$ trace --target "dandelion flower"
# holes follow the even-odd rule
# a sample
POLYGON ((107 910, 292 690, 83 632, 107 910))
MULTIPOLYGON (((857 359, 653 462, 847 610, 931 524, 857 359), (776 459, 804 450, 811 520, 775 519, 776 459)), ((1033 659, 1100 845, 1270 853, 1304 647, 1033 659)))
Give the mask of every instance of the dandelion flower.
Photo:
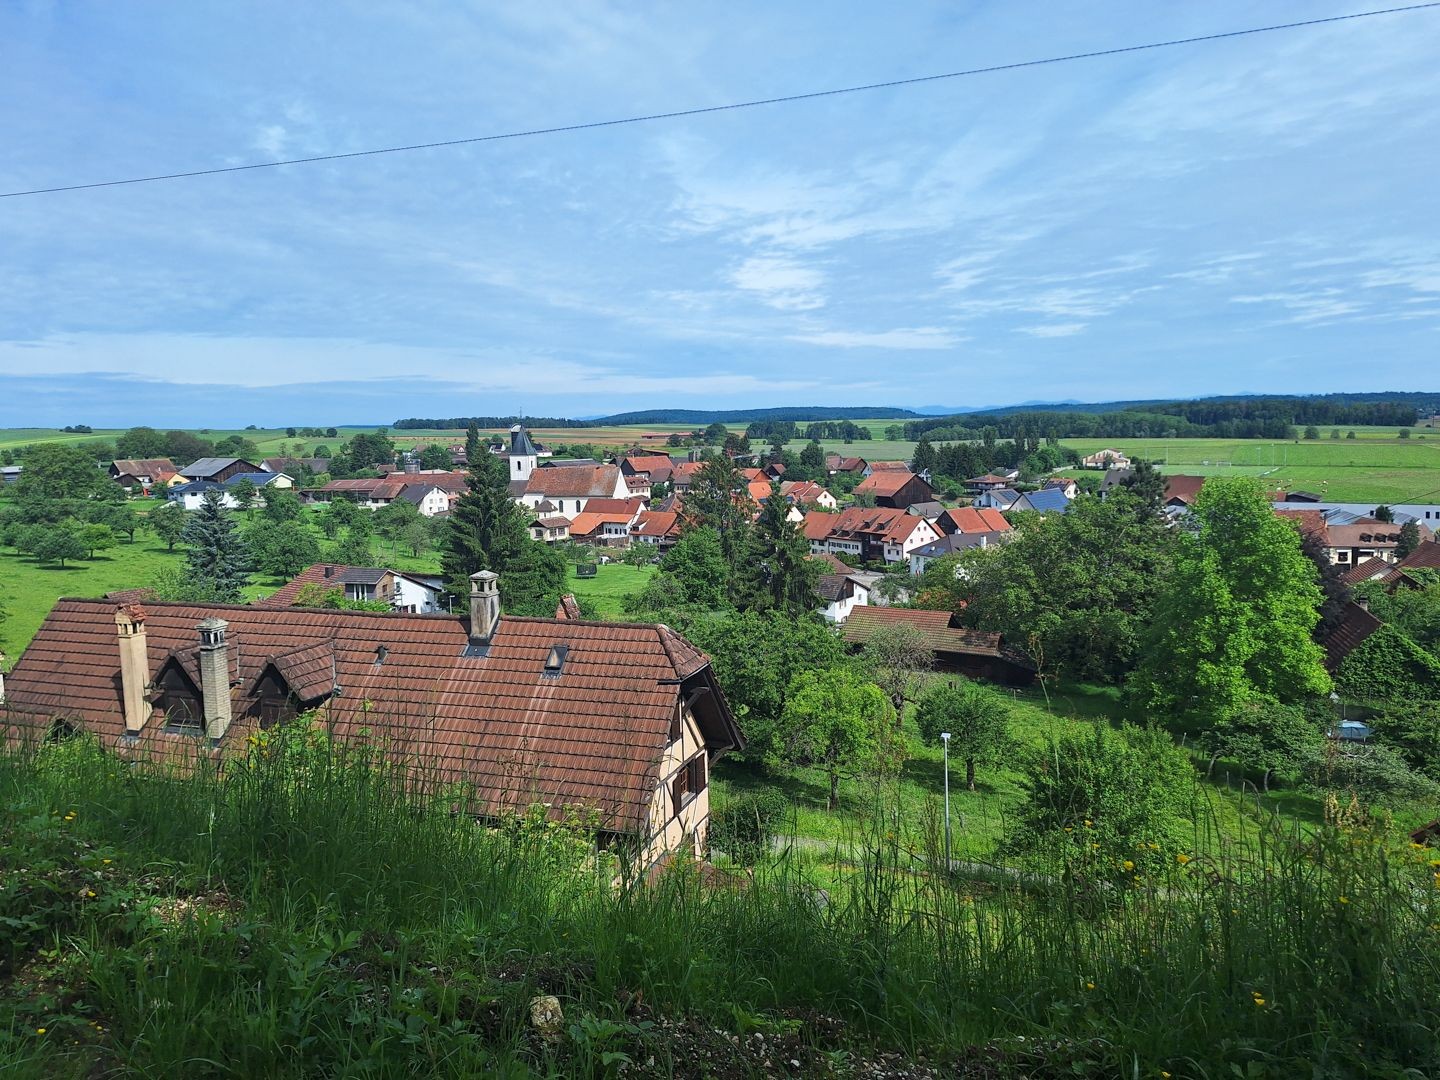
POLYGON ((40 1027, 35 1030, 38 1035, 44 1035, 47 1029, 44 1027, 40 1027))
POLYGON ((1350 902, 1347 896, 1342 895, 1338 897, 1338 902, 1343 905, 1347 905, 1350 902))
POLYGON ((1257 1007, 1264 1007, 1266 1004, 1266 999, 1262 997, 1257 996, 1253 998, 1254 1002, 1257 1007))
POLYGON ((1089 819, 1084 819, 1084 826, 1087 828, 1093 828, 1093 822, 1089 819))
POLYGON ((89 898, 94 898, 97 894, 92 890, 87 890, 86 895, 89 898))
POLYGON ((1132 872, 1135 868, 1134 861, 1126 859, 1122 864, 1123 871, 1132 872))
POLYGON ((1092 982, 1087 981, 1085 985, 1086 990, 1094 990, 1096 985, 1092 982))
POLYGON ((1191 859, 1191 857, 1184 853, 1176 854, 1176 862, 1180 865, 1186 865, 1191 859))

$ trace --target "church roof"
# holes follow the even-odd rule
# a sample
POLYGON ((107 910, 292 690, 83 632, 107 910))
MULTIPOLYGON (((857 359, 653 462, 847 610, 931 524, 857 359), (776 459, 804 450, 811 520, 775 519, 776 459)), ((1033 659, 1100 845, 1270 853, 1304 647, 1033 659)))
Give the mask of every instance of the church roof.
POLYGON ((538 452, 523 425, 515 425, 511 430, 511 442, 508 457, 537 456, 538 452))

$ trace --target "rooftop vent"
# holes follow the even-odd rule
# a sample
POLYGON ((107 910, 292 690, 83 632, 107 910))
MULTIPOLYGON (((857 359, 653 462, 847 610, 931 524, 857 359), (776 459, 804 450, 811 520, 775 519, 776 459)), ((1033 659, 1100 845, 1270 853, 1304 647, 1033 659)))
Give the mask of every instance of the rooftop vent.
POLYGON ((389 653, 388 647, 382 644, 377 646, 375 650, 375 662, 376 666, 383 665, 388 657, 389 653))
POLYGON ((543 673, 545 677, 558 678, 562 671, 568 652, 569 646, 562 644, 552 646, 546 658, 543 673))

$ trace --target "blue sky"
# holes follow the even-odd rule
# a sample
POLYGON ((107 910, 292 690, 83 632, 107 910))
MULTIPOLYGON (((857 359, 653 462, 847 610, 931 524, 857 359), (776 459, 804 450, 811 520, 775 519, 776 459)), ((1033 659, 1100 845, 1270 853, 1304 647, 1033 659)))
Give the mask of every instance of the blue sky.
MULTIPOLYGON (((0 200, 0 426, 387 422, 402 416, 510 413, 592 415, 628 408, 853 404, 979 406, 1020 401, 1440 387, 1440 10, 785 105, 524 140, 136 186, 0 200)), ((12 3, 0 5, 0 191, 344 151, 744 100, 1362 10, 1359 3, 875 3, 678 5, 489 3, 12 3)))

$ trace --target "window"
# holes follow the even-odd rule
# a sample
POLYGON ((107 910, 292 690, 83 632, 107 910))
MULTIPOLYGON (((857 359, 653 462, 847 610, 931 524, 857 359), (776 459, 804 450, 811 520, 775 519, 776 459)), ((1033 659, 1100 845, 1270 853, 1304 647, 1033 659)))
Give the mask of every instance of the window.
POLYGON ((678 816, 683 808, 687 804, 707 786, 706 756, 702 752, 676 771, 672 783, 673 815, 678 816))
POLYGON ((172 691, 165 694, 160 703, 164 716, 164 727, 168 730, 192 734, 203 732, 203 717, 199 700, 187 694, 172 691))

